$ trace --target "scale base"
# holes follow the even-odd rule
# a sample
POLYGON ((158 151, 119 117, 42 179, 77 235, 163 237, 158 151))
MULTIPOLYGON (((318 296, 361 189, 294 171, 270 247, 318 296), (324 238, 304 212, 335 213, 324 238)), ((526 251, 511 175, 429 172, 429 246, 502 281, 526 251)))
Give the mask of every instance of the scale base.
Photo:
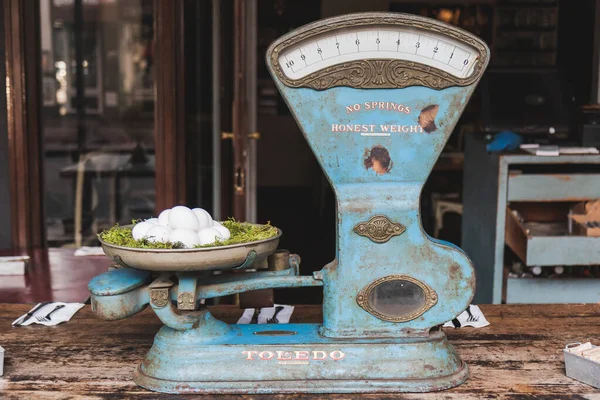
POLYGON ((459 385, 469 378, 469 370, 441 331, 434 332, 427 338, 395 339, 331 339, 319 336, 317 324, 231 325, 228 334, 220 338, 207 338, 197 329, 178 331, 165 327, 160 330, 151 349, 134 374, 134 381, 140 386, 153 391, 176 394, 190 393, 225 394, 330 393, 427 392, 443 390, 459 385))

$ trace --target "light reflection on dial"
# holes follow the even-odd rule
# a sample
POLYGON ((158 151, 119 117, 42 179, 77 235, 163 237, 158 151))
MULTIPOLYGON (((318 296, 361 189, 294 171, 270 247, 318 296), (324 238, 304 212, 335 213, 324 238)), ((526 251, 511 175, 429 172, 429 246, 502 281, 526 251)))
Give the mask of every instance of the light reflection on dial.
POLYGON ((332 65, 356 60, 373 59, 397 59, 418 62, 441 70, 460 78, 468 78, 473 72, 474 67, 478 61, 478 53, 476 49, 451 37, 436 32, 400 26, 395 27, 385 26, 380 27, 372 26, 334 30, 308 39, 283 50, 279 58, 279 62, 282 70, 289 79, 300 79, 312 73, 332 65))

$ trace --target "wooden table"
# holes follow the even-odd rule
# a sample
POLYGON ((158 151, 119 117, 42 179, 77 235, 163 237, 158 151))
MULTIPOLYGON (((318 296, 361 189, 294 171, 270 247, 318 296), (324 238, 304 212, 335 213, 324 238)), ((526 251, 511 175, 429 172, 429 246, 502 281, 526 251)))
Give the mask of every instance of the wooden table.
MULTIPOLYGON (((112 260, 105 256, 74 256, 75 248, 52 248, 50 249, 35 249, 21 254, 28 254, 31 258, 25 275, 0 276, 0 303, 35 303, 45 301, 80 302, 85 302, 90 295, 87 286, 90 279, 108 270, 112 260)), ((18 255, 22 253, 10 251, 1 251, 0 255, 6 256, 13 255, 18 255)))
MULTIPOLYGON (((11 321, 28 310, 30 305, 0 304, 0 344, 6 350, 4 376, 0 380, 0 398, 7 399, 194 399, 202 396, 172 396, 147 391, 135 385, 131 379, 133 370, 151 346, 155 334, 161 325, 150 309, 126 320, 110 322, 98 320, 87 305, 70 321, 55 327, 33 326, 17 328, 10 328, 11 321)), ((423 394, 387 395, 316 395, 312 398, 353 399, 360 398, 377 399, 480 399, 484 398, 537 399, 575 398, 580 399, 600 399, 600 390, 566 377, 561 349, 568 343, 578 341, 600 344, 600 304, 584 305, 481 305, 482 310, 492 325, 484 328, 445 329, 450 339, 471 369, 471 378, 463 385, 443 392, 423 394)), ((291 322, 316 322, 320 320, 320 306, 297 306, 291 322)), ((227 322, 234 322, 241 313, 235 306, 221 306, 213 309, 213 313, 227 322)), ((280 396, 207 396, 203 398, 244 399, 270 398, 275 399, 306 398, 302 395, 280 396)))

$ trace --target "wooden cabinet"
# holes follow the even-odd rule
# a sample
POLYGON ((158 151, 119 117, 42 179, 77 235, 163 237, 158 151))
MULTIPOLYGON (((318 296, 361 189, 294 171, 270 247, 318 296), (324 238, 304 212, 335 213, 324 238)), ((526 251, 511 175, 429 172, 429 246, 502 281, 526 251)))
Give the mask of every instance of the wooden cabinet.
POLYGON ((567 206, 576 202, 600 198, 600 155, 575 155, 546 157, 523 154, 487 154, 483 136, 472 135, 467 138, 464 176, 462 238, 461 246, 472 260, 476 268, 477 284, 475 303, 583 303, 600 301, 600 277, 581 278, 579 274, 544 277, 514 277, 509 275, 507 254, 518 258, 527 267, 538 266, 542 267, 563 266, 572 267, 573 271, 590 266, 600 265, 600 238, 570 235, 568 229, 567 206), (516 212, 523 204, 536 211, 537 217, 522 217, 516 212), (543 213, 553 213, 552 218, 544 217, 543 213))

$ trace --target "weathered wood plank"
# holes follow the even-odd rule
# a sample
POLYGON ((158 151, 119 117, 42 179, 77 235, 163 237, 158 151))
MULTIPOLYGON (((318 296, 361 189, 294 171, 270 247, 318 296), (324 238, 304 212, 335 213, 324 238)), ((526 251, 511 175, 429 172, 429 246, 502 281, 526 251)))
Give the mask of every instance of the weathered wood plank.
MULTIPOLYGON (((151 346, 154 336, 161 324, 151 311, 147 310, 127 320, 108 322, 97 319, 86 305, 70 322, 54 327, 32 326, 12 329, 9 323, 32 306, 0 304, 0 344, 6 349, 5 376, 0 379, 0 399, 171 399, 180 397, 149 392, 135 385, 131 379, 133 370, 151 346)), ((570 305, 481 305, 491 325, 485 328, 446 329, 449 338, 471 369, 471 379, 459 387, 439 393, 394 395, 327 395, 332 399, 462 399, 502 398, 517 399, 525 398, 546 399, 600 399, 600 390, 565 377, 562 349, 566 343, 577 341, 590 341, 600 344, 600 304, 570 305)), ((321 317, 321 308, 312 306, 297 306, 292 321, 317 322, 321 317)), ((242 312, 234 306, 222 306, 212 310, 215 315, 228 322, 235 322, 242 312)), ((224 399, 293 399, 311 397, 305 395, 247 396, 218 396, 224 399)), ((185 400, 203 396, 184 396, 185 400)))

